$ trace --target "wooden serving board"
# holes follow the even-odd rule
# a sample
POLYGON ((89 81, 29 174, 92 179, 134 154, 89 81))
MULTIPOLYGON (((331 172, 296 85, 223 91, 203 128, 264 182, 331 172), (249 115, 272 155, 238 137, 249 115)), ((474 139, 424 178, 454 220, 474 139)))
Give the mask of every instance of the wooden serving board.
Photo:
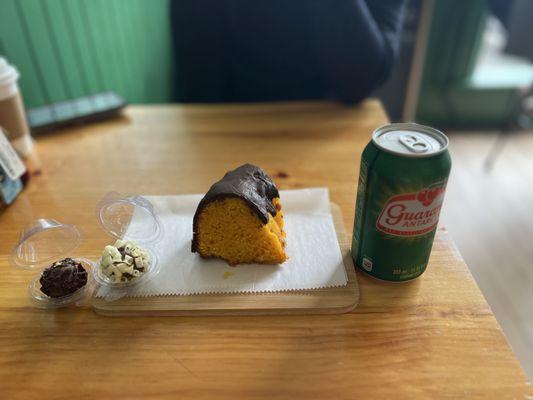
POLYGON ((97 314, 109 316, 171 316, 212 315, 277 315, 338 314, 350 312, 357 306, 359 298, 359 290, 354 265, 350 254, 351 236, 345 232, 340 209, 336 204, 331 203, 331 207, 334 223, 342 254, 348 282, 346 286, 289 292, 263 293, 235 293, 168 296, 127 297, 111 302, 98 298, 93 299, 93 308, 97 314))

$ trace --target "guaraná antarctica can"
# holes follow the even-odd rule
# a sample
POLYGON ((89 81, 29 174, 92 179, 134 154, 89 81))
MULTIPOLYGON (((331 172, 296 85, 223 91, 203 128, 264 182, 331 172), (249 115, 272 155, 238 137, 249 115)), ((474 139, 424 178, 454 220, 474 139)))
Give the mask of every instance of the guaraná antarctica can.
POLYGON ((356 204, 354 229, 352 243, 352 256, 355 264, 365 272, 377 278, 388 281, 406 281, 420 276, 426 269, 434 238, 447 182, 451 167, 451 160, 447 150, 448 138, 441 132, 432 128, 412 123, 396 123, 383 126, 374 131, 371 142, 367 145, 362 155, 356 204))

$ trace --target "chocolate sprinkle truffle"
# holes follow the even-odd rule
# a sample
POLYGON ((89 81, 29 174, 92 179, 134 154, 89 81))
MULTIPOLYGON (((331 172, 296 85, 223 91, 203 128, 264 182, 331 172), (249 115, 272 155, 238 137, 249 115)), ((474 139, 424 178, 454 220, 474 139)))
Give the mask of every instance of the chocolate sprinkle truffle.
POLYGON ((66 258, 56 262, 44 270, 40 279, 41 291, 48 296, 52 298, 57 298, 69 295, 73 293, 87 284, 87 272, 81 264, 70 258, 66 258))

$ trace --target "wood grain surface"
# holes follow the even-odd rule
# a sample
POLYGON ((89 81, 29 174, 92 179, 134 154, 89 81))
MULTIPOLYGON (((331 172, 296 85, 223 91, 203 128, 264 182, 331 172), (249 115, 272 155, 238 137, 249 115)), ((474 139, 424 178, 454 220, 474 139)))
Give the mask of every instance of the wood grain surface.
POLYGON ((88 308, 45 311, 31 308, 25 287, 35 273, 13 269, 8 263, 8 255, 23 225, 38 217, 51 217, 80 226, 86 239, 73 255, 96 258, 109 239, 94 219, 94 205, 108 191, 151 194, 201 193, 226 170, 248 161, 264 167, 282 189, 322 186, 330 187, 331 200, 341 206, 347 231, 351 231, 360 154, 373 129, 387 120, 378 102, 369 101, 349 108, 327 103, 306 103, 215 106, 131 106, 122 119, 62 131, 38 139, 37 146, 44 172, 35 178, 19 199, 0 216, 0 399, 125 399, 158 398, 232 399, 239 398, 423 399, 434 398, 524 399, 531 390, 494 317, 461 258, 443 231, 439 232, 428 271, 419 279, 405 284, 387 284, 358 273, 361 300, 355 311, 344 315, 248 317, 152 317, 111 318, 100 316, 88 308))
POLYGON ((93 309, 100 315, 115 316, 169 316, 208 315, 297 315, 340 314, 352 311, 356 306, 359 300, 359 291, 354 264, 350 253, 351 243, 351 236, 345 230, 341 211, 338 205, 331 203, 331 209, 332 215, 346 274, 347 284, 343 286, 331 287, 312 290, 304 290, 269 293, 217 293, 188 296, 171 296, 125 297, 111 302, 101 297, 94 298, 92 302, 93 309))

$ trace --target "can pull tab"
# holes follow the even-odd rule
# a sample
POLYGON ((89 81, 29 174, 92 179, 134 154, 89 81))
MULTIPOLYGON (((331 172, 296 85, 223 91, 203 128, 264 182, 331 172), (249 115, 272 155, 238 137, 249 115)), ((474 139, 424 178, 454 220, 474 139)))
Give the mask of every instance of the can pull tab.
POLYGON ((424 139, 417 136, 413 134, 407 134, 400 137, 399 140, 403 145, 411 151, 415 153, 422 153, 426 152, 430 149, 430 145, 424 139))

